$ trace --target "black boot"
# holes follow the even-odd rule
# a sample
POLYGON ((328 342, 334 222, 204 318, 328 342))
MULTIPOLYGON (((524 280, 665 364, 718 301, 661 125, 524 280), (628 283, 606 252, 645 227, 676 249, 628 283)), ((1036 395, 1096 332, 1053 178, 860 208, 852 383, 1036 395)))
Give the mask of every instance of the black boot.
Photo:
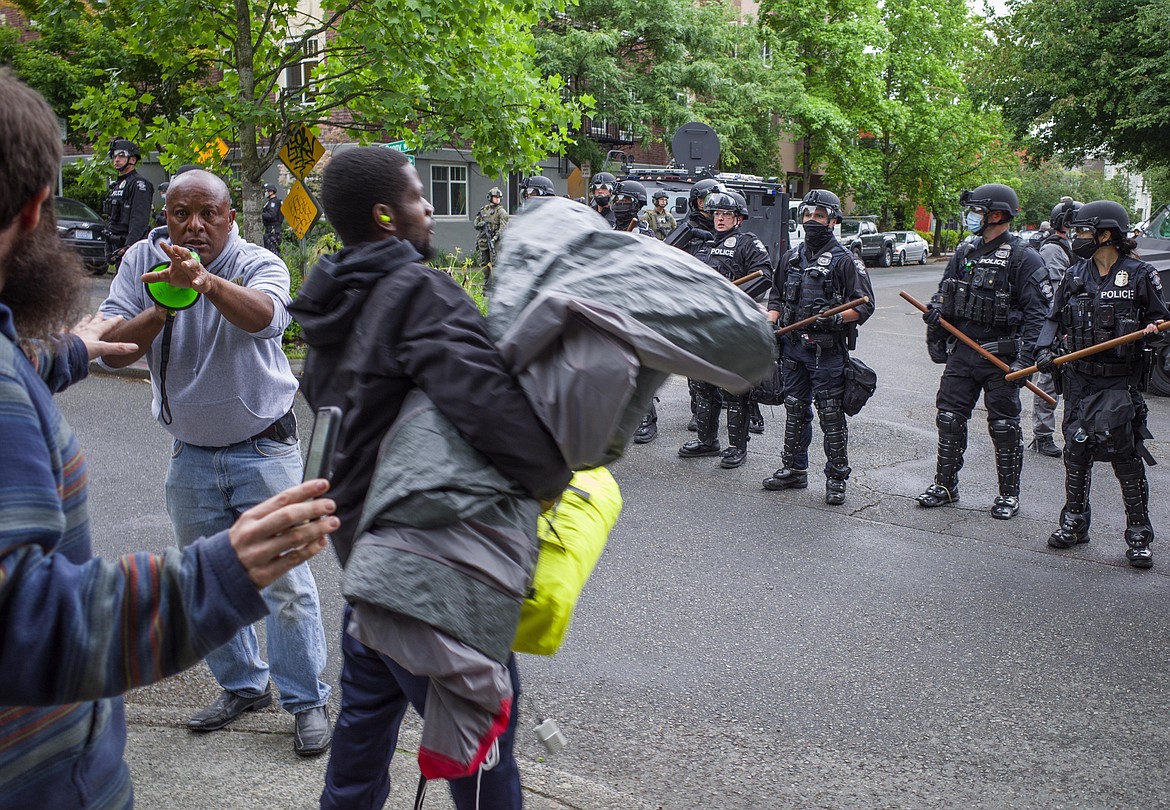
POLYGON ((751 434, 763 434, 765 431, 765 425, 761 410, 758 401, 757 403, 754 399, 750 401, 750 406, 748 420, 748 429, 751 434))
POLYGON ((846 482, 851 472, 847 458, 848 431, 845 414, 842 407, 841 391, 819 392, 814 396, 821 427, 826 458, 826 488, 825 503, 829 505, 840 505, 845 502, 846 482))
POLYGON ((938 440, 935 481, 916 499, 921 507, 932 508, 959 501, 958 474, 963 465, 963 457, 967 444, 967 419, 957 414, 946 411, 940 411, 937 416, 938 440))
POLYGON ((1055 443, 1052 434, 1036 434, 1030 446, 1034 450, 1041 455, 1049 457, 1061 457, 1061 450, 1055 443))
POLYGON ((720 391, 721 398, 727 405, 727 422, 729 447, 723 454, 721 464, 722 468, 734 468, 740 466, 746 458, 749 439, 748 421, 749 417, 749 400, 748 395, 737 396, 726 391, 720 391))
POLYGON ((1155 537, 1148 517, 1148 483, 1143 462, 1139 458, 1113 462, 1113 467, 1121 485, 1123 501, 1127 519, 1125 538, 1128 548, 1126 554, 1129 564, 1136 568, 1150 568, 1153 563, 1152 553, 1149 547, 1155 537))
POLYGON ((690 387, 695 399, 695 419, 698 430, 698 438, 686 442, 678 451, 679 457, 700 457, 720 454, 722 449, 717 437, 717 432, 719 413, 719 404, 715 386, 691 380, 690 387))
POLYGON ((782 466, 762 482, 763 488, 772 491, 807 488, 807 462, 800 468, 795 467, 795 461, 798 455, 804 455, 811 437, 811 416, 809 404, 790 397, 785 399, 786 417, 784 443, 782 454, 782 466))
POLYGON ((1064 549, 1090 542, 1089 530, 1091 522, 1089 498, 1091 483, 1092 459, 1086 436, 1079 441, 1075 439, 1066 446, 1064 453, 1066 476, 1066 502, 1061 511, 1059 528, 1051 534, 1047 542, 1050 547, 1064 549))
POLYGON ((996 465, 999 488, 999 494, 995 499, 991 512, 994 518, 1004 520, 1012 519, 1019 511, 1020 480, 1022 468, 1023 452, 1022 431, 1018 420, 1003 419, 989 421, 989 432, 995 449, 996 465))
POLYGON ((637 444, 643 444, 651 442, 656 438, 658 433, 656 408, 655 403, 659 399, 655 397, 650 406, 648 411, 634 434, 633 441, 637 444))

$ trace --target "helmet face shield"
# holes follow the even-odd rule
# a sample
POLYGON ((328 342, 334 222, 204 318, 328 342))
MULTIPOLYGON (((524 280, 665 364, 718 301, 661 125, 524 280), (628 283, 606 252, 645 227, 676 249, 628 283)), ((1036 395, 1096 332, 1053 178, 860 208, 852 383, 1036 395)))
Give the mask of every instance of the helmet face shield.
POLYGON ((803 204, 798 207, 798 217, 802 223, 809 220, 818 221, 827 224, 831 222, 835 215, 833 211, 825 206, 803 204))

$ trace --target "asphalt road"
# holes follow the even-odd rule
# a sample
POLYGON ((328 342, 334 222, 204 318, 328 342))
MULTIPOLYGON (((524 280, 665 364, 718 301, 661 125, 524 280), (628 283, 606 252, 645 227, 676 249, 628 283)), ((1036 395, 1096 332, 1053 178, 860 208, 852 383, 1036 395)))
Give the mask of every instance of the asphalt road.
MULTIPOLYGON (((995 472, 982 409, 974 415, 960 504, 927 511, 912 501, 934 476, 934 396, 940 369, 927 360, 918 314, 896 294, 903 288, 924 301, 937 283, 941 265, 872 271, 878 310, 863 329, 857 355, 878 371, 880 390, 850 426, 853 474, 845 507, 824 506, 819 429, 815 429, 809 490, 767 493, 759 483, 779 463, 783 409, 765 409, 767 432, 752 439, 747 464, 729 472, 710 459, 679 459, 688 414, 685 381, 672 378, 661 392, 659 439, 612 465, 625 497, 625 510, 580 603, 566 646, 554 658, 521 657, 525 694, 568 735, 570 746, 549 758, 526 732, 519 749, 530 808, 693 808, 1170 807, 1170 775, 1163 752, 1170 741, 1167 672, 1170 547, 1156 543, 1154 570, 1140 572, 1125 565, 1120 491, 1107 465, 1096 465, 1093 543, 1060 553, 1045 547, 1063 499, 1061 461, 1026 454, 1021 515, 1008 523, 990 518, 995 472)), ((217 692, 204 667, 129 696, 132 762, 141 807, 313 807, 324 763, 297 763, 290 750, 291 719, 274 712, 244 721, 244 734, 186 735, 181 722, 217 692)), ((99 553, 162 548, 171 541, 161 490, 170 441, 149 415, 149 387, 141 381, 97 376, 59 398, 91 461, 90 505, 99 553)), ((326 681, 338 681, 339 567, 328 551, 313 561, 332 643, 326 681)), ((1154 456, 1170 461, 1170 400, 1150 398, 1154 456)), ((1167 533, 1166 465, 1150 469, 1154 530, 1167 533)), ((414 770, 404 755, 390 807, 411 807, 414 770)), ((537 713, 524 699, 525 724, 537 713)))

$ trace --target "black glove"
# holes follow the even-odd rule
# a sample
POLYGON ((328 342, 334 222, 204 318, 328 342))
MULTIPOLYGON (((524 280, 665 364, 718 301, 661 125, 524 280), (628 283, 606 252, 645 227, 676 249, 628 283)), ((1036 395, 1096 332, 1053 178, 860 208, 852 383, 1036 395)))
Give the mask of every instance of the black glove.
POLYGON ((929 305, 927 309, 922 316, 923 321, 929 326, 934 327, 938 325, 942 317, 940 308, 934 305, 929 305))
MULTIPOLYGON (((1018 358, 1009 365, 1009 373, 1019 371, 1028 368, 1031 364, 1022 358, 1018 358)), ((1028 381, 1028 375, 1010 381, 1009 384, 1019 388, 1025 387, 1028 381)))
POLYGON ((1056 356, 1051 348, 1046 347, 1038 349, 1035 358, 1035 364, 1039 372, 1047 374, 1053 374, 1059 369, 1054 362, 1056 356))
POLYGON ((814 323, 814 328, 825 331, 834 330, 840 328, 844 323, 844 319, 842 313, 838 313, 831 315, 819 315, 814 323))

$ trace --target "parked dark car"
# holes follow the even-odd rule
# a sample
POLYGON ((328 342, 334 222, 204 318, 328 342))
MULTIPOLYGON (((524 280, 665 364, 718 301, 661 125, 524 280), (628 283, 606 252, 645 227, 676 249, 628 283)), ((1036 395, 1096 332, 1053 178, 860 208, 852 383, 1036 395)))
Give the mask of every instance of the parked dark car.
POLYGON ((79 201, 63 197, 55 197, 58 233, 64 242, 78 253, 87 269, 96 275, 103 275, 107 270, 105 234, 106 230, 105 221, 89 207, 79 201))

